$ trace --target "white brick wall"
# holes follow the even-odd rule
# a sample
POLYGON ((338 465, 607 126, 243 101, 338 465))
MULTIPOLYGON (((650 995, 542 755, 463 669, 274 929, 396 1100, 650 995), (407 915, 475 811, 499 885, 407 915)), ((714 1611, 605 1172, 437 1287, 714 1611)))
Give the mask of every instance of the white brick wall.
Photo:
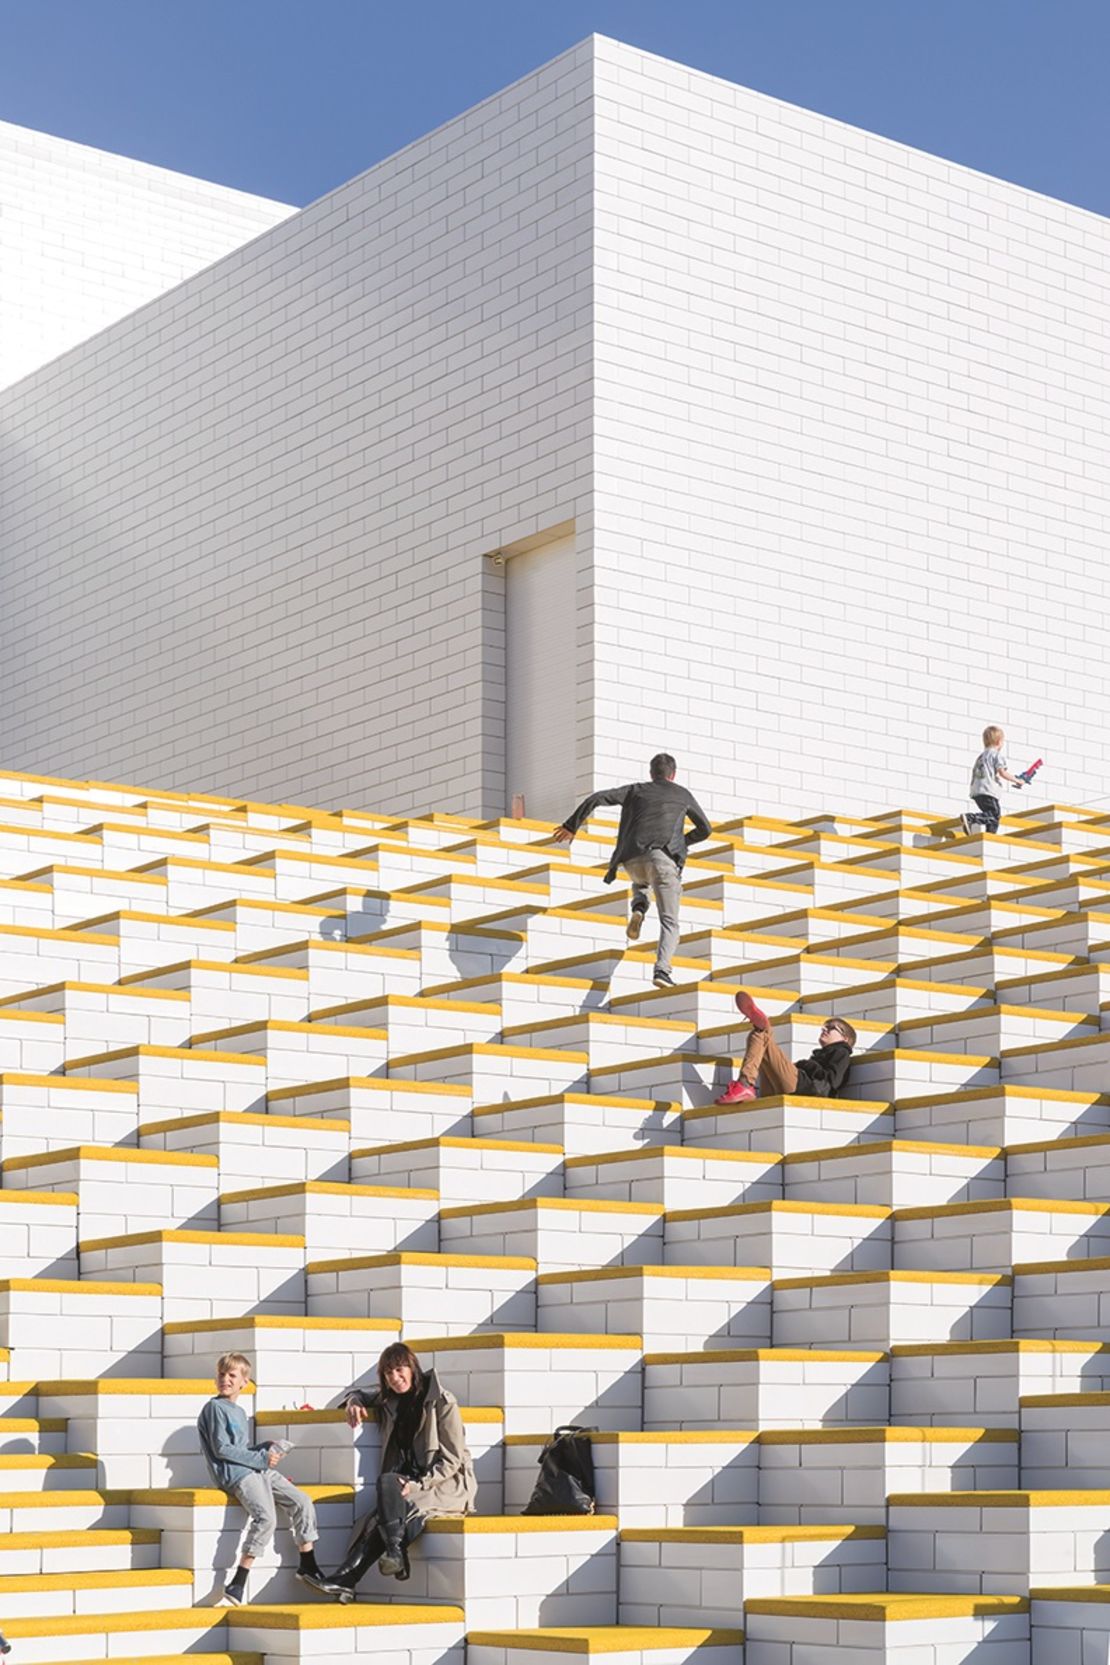
POLYGON ((8 573, 0 648, 6 766, 394 809, 504 808, 504 578, 482 555, 576 520, 578 661, 536 697, 575 701, 580 790, 634 776, 665 745, 707 808, 806 812, 830 798, 846 813, 962 798, 982 725, 1001 721, 1018 764, 1046 755, 1045 791, 1076 802, 1110 789, 1101 650, 1110 616, 1103 562, 1110 522, 1106 448, 1110 427, 1110 222, 596 36, 186 283, 0 399, 8 573))
POLYGON ((0 388, 16 381, 295 212, 290 206, 0 121, 0 388))
POLYGON ((597 45, 596 186, 596 777, 624 779, 666 739, 702 802, 808 813, 833 797, 844 813, 963 798, 983 724, 1001 722, 1019 766, 1045 755, 1044 792, 1064 802, 1110 792, 1103 643, 1110 617, 1105 565, 1110 526, 1110 354, 1110 221, 609 41, 597 45))
POLYGON ((502 809, 504 577, 482 555, 568 519, 588 535, 591 51, 581 47, 371 170, 0 397, 4 502, 0 532, 8 561, 0 639, 0 693, 6 713, 3 764, 206 788, 272 799, 502 809))

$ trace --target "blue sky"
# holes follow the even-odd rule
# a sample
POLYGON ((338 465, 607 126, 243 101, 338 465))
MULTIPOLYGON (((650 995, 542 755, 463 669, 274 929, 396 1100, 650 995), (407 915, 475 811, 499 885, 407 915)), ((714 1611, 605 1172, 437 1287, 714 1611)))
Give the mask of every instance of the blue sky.
POLYGON ((0 0, 0 118, 300 205, 320 195, 594 31, 608 35, 1038 190, 1110 215, 1110 0, 579 0, 410 0, 407 6, 375 0, 0 0))

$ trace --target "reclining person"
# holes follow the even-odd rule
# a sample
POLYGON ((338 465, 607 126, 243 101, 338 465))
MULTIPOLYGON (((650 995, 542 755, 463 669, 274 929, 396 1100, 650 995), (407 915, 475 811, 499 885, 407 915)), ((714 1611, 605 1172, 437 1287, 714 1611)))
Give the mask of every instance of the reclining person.
POLYGON ((840 1018, 829 1018, 820 1032, 819 1045, 809 1057, 796 1065, 789 1060, 773 1038, 770 1020, 744 990, 736 994, 736 1005, 752 1025, 738 1077, 715 1102, 723 1106, 757 1098, 760 1083, 765 1095, 799 1094, 817 1097, 837 1097, 847 1081, 856 1032, 851 1024, 840 1018))
POLYGON ((376 1507, 358 1526, 339 1569, 319 1587, 344 1603, 353 1601, 358 1583, 375 1563, 382 1574, 405 1580, 409 1575, 407 1547, 422 1533, 429 1519, 473 1513, 477 1485, 457 1401, 439 1382, 435 1370, 425 1371, 410 1348, 399 1342, 386 1347, 378 1361, 378 1391, 353 1390, 345 1400, 348 1424, 354 1429, 376 1410, 381 1423, 381 1463, 376 1485, 376 1507))

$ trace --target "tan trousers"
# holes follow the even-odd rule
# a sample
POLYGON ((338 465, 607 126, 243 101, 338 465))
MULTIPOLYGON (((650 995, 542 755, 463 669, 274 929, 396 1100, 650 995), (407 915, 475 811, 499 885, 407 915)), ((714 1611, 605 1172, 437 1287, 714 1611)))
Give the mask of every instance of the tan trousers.
POLYGON ((797 1069, 775 1041, 769 1028, 761 1031, 753 1028, 748 1036, 744 1058, 740 1071, 740 1080, 755 1088, 762 1077, 764 1095, 793 1094, 797 1091, 798 1077, 797 1069))

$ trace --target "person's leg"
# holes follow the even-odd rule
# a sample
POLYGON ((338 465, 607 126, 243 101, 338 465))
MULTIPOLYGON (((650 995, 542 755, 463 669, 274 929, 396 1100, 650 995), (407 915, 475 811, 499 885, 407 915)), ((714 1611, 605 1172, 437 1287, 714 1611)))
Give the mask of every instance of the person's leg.
POLYGON ((980 816, 967 818, 977 824, 981 824, 988 835, 997 833, 1001 817, 1001 808, 1000 801, 992 796, 986 795, 977 795, 974 800, 982 812, 980 816))
POLYGON ((763 1032, 765 1047, 760 1067, 760 1077, 763 1095, 779 1095, 796 1093, 798 1084, 798 1070, 781 1049, 769 1029, 763 1032))
POLYGON ((641 858, 636 858, 624 864, 625 872, 632 884, 632 892, 629 917, 626 932, 628 939, 633 942, 639 938, 644 920, 650 904, 648 888, 652 877, 650 866, 647 861, 641 858))
POLYGON ((350 1544, 338 1569, 326 1582, 327 1593, 338 1595, 341 1601, 353 1599, 355 1590, 370 1568, 378 1562, 385 1548, 385 1540, 375 1514, 363 1523, 350 1544))
POLYGON ((311 1499, 280 1472, 274 1471, 272 1481, 272 1493, 275 1506, 287 1519, 298 1549, 300 1559, 296 1575, 300 1580, 317 1588, 323 1588, 325 1581, 316 1561, 314 1547, 319 1535, 315 1509, 311 1499))
POLYGON ((681 873, 672 858, 664 851, 653 851, 650 861, 652 888, 659 914, 660 932, 655 971, 670 976, 673 956, 679 940, 679 914, 681 895, 681 873))
POLYGON ((223 1600, 232 1605, 241 1605, 246 1599, 247 1576, 258 1553, 266 1548, 273 1538, 276 1525, 276 1512, 271 1487, 272 1471, 247 1474, 234 1489, 232 1494, 248 1514, 248 1526, 235 1573, 225 1584, 223 1600))
POLYGON ((744 1058, 739 1071, 739 1079, 746 1085, 756 1088, 769 1040, 769 1030, 757 1030, 753 1028, 749 1032, 746 1043, 744 1058))
POLYGON ((379 1524, 385 1541, 385 1548, 379 1562, 379 1570, 386 1576, 408 1576, 407 1559, 405 1555, 405 1544, 412 1539, 407 1531, 415 1511, 403 1494, 405 1476, 388 1473, 380 1475, 377 1483, 379 1524))

